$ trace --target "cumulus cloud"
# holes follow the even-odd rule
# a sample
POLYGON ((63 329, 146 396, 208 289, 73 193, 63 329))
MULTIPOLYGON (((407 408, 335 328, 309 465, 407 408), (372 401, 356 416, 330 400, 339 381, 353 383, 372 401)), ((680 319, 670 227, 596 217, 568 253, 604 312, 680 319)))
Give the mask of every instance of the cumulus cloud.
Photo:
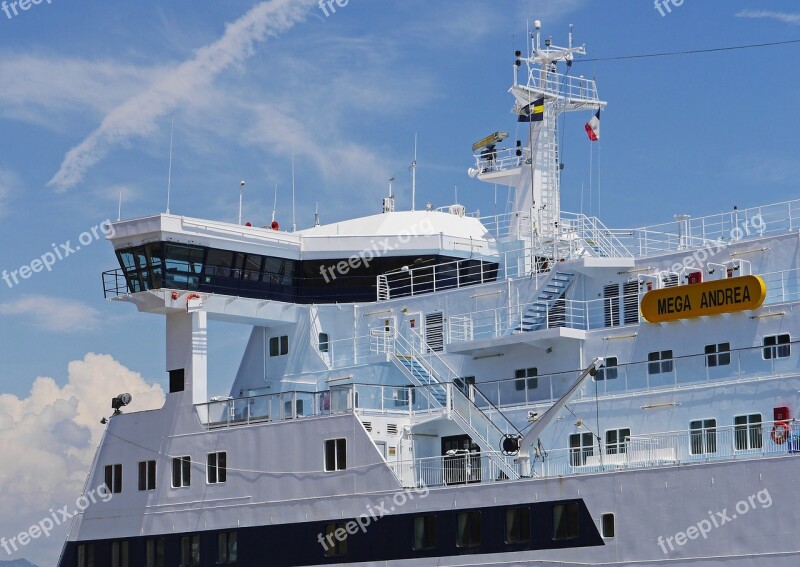
POLYGON ((36 327, 43 330, 60 333, 93 330, 99 327, 101 319, 99 311, 80 301, 41 295, 26 295, 16 300, 0 304, 0 315, 17 316, 24 316, 36 327))
POLYGON ((107 114, 99 127, 78 145, 68 151, 60 168, 47 184, 61 191, 66 190, 81 182, 86 172, 105 157, 113 147, 134 137, 149 135, 156 127, 156 121, 180 105, 196 96, 198 92, 210 86, 217 75, 230 67, 240 63, 253 54, 256 45, 275 35, 287 31, 306 16, 310 7, 316 4, 316 0, 270 0, 258 4, 236 21, 228 25, 224 34, 220 39, 198 50, 193 58, 181 64, 169 72, 161 75, 149 88, 118 106, 107 114))
POLYGON ((789 13, 764 10, 743 10, 736 14, 737 17, 756 19, 774 19, 786 23, 796 25, 800 25, 800 13, 789 13))
MULTIPOLYGON (((74 504, 82 489, 103 430, 99 418, 110 413, 109 400, 120 392, 130 392, 134 399, 129 411, 140 411, 159 408, 164 404, 165 394, 160 386, 147 384, 141 375, 126 368, 110 356, 89 353, 81 360, 71 362, 68 367, 68 382, 61 388, 52 378, 42 377, 36 379, 27 398, 21 398, 11 395, 0 395, 0 452, 3 456, 3 465, 0 469, 0 510, 14 512, 0 514, 0 536, 13 537, 48 516, 50 510, 74 504)), ((42 565, 55 565, 68 527, 63 525, 48 538, 34 540, 8 559, 26 557, 42 565)))

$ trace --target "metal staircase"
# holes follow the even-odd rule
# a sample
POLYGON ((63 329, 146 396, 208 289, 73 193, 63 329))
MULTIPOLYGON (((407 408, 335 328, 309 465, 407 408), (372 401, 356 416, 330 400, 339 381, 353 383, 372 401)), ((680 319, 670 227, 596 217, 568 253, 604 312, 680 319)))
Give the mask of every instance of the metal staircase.
MULTIPOLYGON (((392 359, 395 363, 413 383, 429 393, 431 405, 440 404, 448 418, 453 420, 480 446, 481 450, 493 463, 504 479, 519 479, 520 475, 511 458, 498 453, 505 435, 520 435, 518 431, 498 409, 494 415, 499 424, 480 409, 473 400, 462 392, 452 381, 459 376, 436 352, 428 348, 420 336, 415 337, 415 342, 419 342, 420 346, 416 348, 410 341, 396 333, 392 359), (433 367, 433 360, 440 369, 438 373, 433 367)), ((481 397, 488 407, 494 407, 474 388, 470 389, 472 395, 481 397)))
POLYGON ((564 326, 566 321, 566 307, 564 297, 569 287, 574 280, 576 274, 556 271, 537 295, 536 299, 523 315, 519 324, 512 329, 516 333, 533 331, 551 327, 564 326))

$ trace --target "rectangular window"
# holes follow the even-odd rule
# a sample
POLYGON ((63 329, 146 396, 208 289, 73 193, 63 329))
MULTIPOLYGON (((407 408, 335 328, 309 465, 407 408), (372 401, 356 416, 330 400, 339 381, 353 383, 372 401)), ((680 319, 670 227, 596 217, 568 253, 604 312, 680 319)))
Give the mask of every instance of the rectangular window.
POLYGON ((139 472, 138 486, 140 491, 156 490, 156 460, 138 462, 138 474, 139 472))
POLYGON ((698 420, 690 422, 690 436, 691 454, 695 455, 716 453, 716 419, 706 419, 704 420, 698 420))
POLYGON ((479 511, 458 512, 457 519, 457 547, 462 548, 470 548, 480 546, 481 542, 481 516, 479 511))
POLYGON ((526 543, 531 541, 531 519, 530 508, 526 507, 508 508, 505 513, 505 543, 510 544, 526 543))
POLYGON ((649 353, 648 358, 648 374, 653 375, 663 373, 671 373, 673 370, 673 350, 665 350, 663 351, 658 351, 649 353))
POLYGON ((319 352, 324 353, 329 353, 329 337, 328 333, 319 333, 318 340, 319 352))
POLYGON ((576 433, 570 435, 570 464, 573 466, 582 466, 586 464, 587 457, 592 456, 594 442, 592 433, 576 433))
POLYGON ((606 431, 606 454, 619 454, 626 453, 627 449, 627 440, 629 440, 631 433, 629 428, 623 428, 621 429, 610 430, 606 431))
POLYGON ((598 368, 594 379, 598 381, 616 379, 618 378, 618 357, 606 357, 602 366, 598 368))
POLYGON ((188 455, 183 457, 177 457, 172 459, 172 488, 178 488, 190 486, 191 480, 191 459, 188 455))
POLYGON ((218 533, 217 544, 218 542, 217 564, 233 564, 237 562, 238 556, 238 536, 236 531, 218 533))
POLYGON ((326 557, 339 557, 347 554, 347 531, 344 523, 332 523, 325 526, 325 539, 327 546, 324 546, 326 557))
POLYGON ((734 418, 735 444, 736 450, 762 449, 763 444, 762 414, 739 415, 734 418))
POLYGON ((538 388, 538 368, 528 368, 526 369, 519 369, 515 371, 515 387, 517 391, 522 391, 526 389, 534 389, 538 388))
POLYGON ((413 523, 413 550, 417 551, 435 549, 437 546, 437 524, 435 515, 414 516, 413 523))
POLYGON ((706 365, 708 367, 713 367, 729 365, 731 360, 730 349, 730 343, 724 343, 705 345, 706 365))
POLYGON ((607 513, 602 515, 601 519, 602 531, 602 538, 615 538, 615 517, 613 513, 607 513))
POLYGON ((165 563, 164 556, 164 538, 149 538, 146 542, 146 567, 164 567, 165 563))
POLYGON ((193 535, 181 537, 181 567, 200 567, 200 535, 193 535))
POLYGON ((564 504, 555 504, 553 507, 553 540, 565 540, 579 538, 579 509, 577 503, 566 503, 564 504))
POLYGON ((225 483, 227 479, 227 452, 218 452, 216 453, 209 453, 207 456, 207 483, 212 484, 225 483))
POLYGON ((105 476, 105 485, 109 493, 115 493, 113 494, 121 493, 122 489, 122 464, 106 465, 104 470, 105 476))
POLYGON ((95 561, 94 544, 79 544, 77 547, 77 567, 95 567, 95 561))
POLYGON ((113 541, 111 548, 111 567, 129 567, 130 556, 129 553, 129 542, 125 541, 113 541))
POLYGON ((765 336, 763 339, 763 357, 765 360, 789 357, 791 350, 791 339, 789 334, 779 334, 781 335, 765 336))
POLYGON ((185 369, 177 369, 169 371, 169 392, 172 393, 183 392, 185 388, 185 369))
POLYGON ((325 471, 327 472, 345 470, 347 465, 346 454, 346 439, 333 439, 325 441, 325 471))
POLYGON ((271 337, 269 341, 269 351, 270 357, 284 356, 288 354, 288 335, 276 337, 271 337))

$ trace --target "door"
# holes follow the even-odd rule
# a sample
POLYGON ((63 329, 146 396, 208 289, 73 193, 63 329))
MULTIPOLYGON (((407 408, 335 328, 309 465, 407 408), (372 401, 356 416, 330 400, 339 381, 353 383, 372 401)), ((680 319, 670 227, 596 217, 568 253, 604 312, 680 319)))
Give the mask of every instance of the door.
POLYGON ((401 335, 413 348, 416 353, 421 353, 421 339, 423 331, 422 324, 422 312, 415 312, 413 313, 406 313, 402 315, 401 327, 399 331, 401 335))

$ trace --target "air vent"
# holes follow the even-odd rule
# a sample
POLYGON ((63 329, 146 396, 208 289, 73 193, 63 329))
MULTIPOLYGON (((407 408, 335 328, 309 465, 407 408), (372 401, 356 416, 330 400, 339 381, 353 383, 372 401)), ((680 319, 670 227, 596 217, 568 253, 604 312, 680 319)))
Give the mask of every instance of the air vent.
POLYGON ((387 425, 387 434, 392 435, 396 435, 398 431, 398 428, 396 424, 390 424, 392 423, 388 424, 387 425))
POLYGON ((365 427, 366 431, 371 432, 372 430, 372 423, 370 422, 362 422, 363 426, 365 427))

